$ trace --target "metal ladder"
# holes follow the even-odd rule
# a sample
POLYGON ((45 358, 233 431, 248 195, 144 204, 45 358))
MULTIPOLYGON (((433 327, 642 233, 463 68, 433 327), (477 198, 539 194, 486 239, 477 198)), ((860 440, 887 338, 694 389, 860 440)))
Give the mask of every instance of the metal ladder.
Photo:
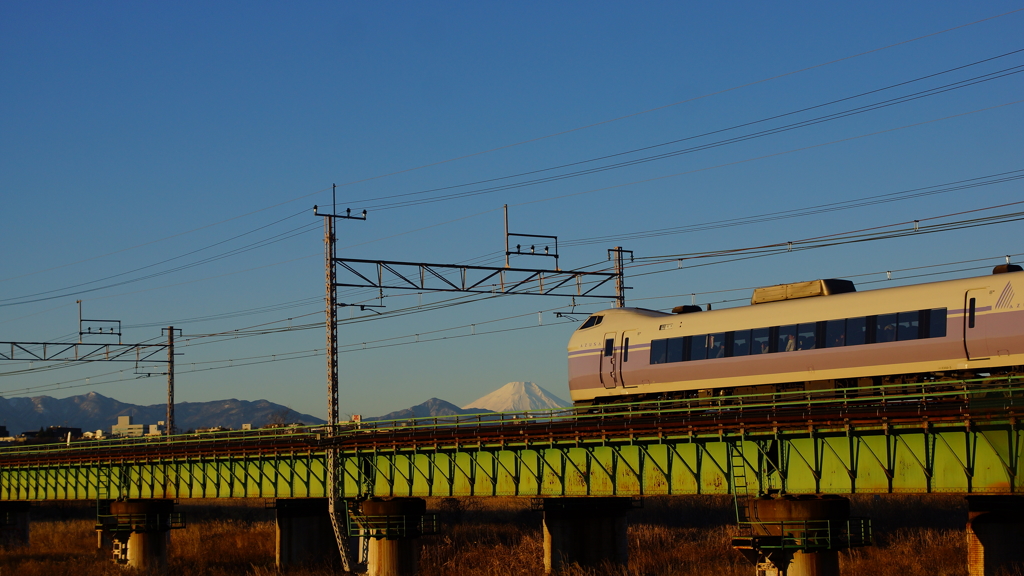
POLYGON ((743 523, 749 521, 746 503, 750 496, 746 473, 746 463, 743 452, 742 441, 729 444, 732 486, 734 498, 734 504, 738 523, 743 523))

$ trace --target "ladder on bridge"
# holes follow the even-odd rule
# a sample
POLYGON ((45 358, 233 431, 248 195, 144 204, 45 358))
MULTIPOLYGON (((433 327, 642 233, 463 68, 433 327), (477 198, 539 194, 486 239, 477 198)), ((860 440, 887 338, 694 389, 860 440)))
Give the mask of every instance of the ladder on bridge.
POLYGON ((746 471, 747 472, 746 460, 743 452, 742 441, 729 443, 732 488, 734 497, 734 504, 737 518, 737 522, 741 524, 749 521, 748 514, 748 507, 747 503, 750 497, 746 471))

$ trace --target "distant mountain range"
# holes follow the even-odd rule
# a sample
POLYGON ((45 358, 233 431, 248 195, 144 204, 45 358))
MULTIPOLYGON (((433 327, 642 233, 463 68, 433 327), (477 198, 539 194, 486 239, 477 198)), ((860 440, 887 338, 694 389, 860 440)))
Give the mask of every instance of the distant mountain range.
MULTIPOLYGON (((53 426, 75 427, 87 431, 103 430, 107 434, 120 416, 132 416, 136 424, 153 424, 166 419, 166 404, 144 406, 121 402, 94 392, 60 399, 48 396, 9 398, 0 397, 0 421, 12 435, 53 426)), ((230 399, 208 402, 180 402, 175 405, 175 422, 178 432, 217 426, 239 429, 246 423, 258 428, 271 423, 302 423, 312 425, 325 423, 323 419, 294 411, 285 406, 264 400, 250 401, 230 399)), ((526 382, 510 382, 497 390, 474 401, 461 408, 444 400, 432 398, 420 404, 367 420, 389 420, 422 417, 518 411, 567 407, 569 403, 534 383, 526 382)))
MULTIPOLYGON (((126 403, 91 392, 87 394, 60 399, 47 396, 27 398, 0 398, 0 424, 4 424, 12 435, 52 426, 64 426, 80 428, 84 431, 104 430, 108 434, 111 426, 117 423, 118 416, 132 416, 136 424, 153 424, 166 419, 166 404, 144 406, 126 403)), ((249 423, 255 428, 271 423, 289 423, 322 424, 323 420, 307 414, 298 413, 284 406, 264 400, 249 401, 229 399, 209 402, 180 402, 175 404, 175 424, 178 431, 217 426, 240 429, 242 424, 249 423)))

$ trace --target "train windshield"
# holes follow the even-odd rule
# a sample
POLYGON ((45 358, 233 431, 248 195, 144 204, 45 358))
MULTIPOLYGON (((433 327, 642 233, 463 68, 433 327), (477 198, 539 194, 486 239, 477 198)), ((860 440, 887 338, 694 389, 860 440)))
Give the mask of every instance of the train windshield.
POLYGON ((595 326, 601 323, 603 319, 603 316, 596 315, 589 317, 579 329, 581 330, 595 326))

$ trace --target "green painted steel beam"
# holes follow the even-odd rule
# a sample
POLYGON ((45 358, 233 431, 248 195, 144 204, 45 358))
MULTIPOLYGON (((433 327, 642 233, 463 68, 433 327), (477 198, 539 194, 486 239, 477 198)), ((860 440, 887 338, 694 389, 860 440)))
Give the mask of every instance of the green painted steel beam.
MULTIPOLYGON (((789 493, 1021 493, 1021 430, 1014 420, 983 424, 942 423, 843 429, 622 439, 593 443, 552 442, 502 446, 453 444, 427 447, 339 451, 339 490, 346 499, 374 496, 519 496, 542 497, 577 496, 627 496, 730 493, 735 460, 728 457, 731 445, 738 448, 750 493, 777 490, 789 493)), ((185 457, 134 461, 122 458, 108 462, 6 466, 0 469, 0 500, 63 500, 109 498, 297 498, 325 496, 325 459, 323 451, 298 454, 265 454, 257 456, 185 457)))
POLYGON ((744 473, 752 495, 774 490, 790 493, 972 493, 1003 494, 1021 492, 1020 448, 1023 434, 1013 420, 970 426, 961 423, 872 427, 859 429, 792 431, 633 439, 596 444, 532 446, 440 446, 424 449, 378 449, 370 451, 340 451, 340 494, 349 499, 373 496, 528 496, 532 497, 730 494, 735 463, 728 456, 732 445, 742 454, 744 473))
POLYGON ((0 500, 64 500, 138 498, 297 498, 325 496, 325 459, 323 453, 311 453, 207 458, 173 458, 134 462, 129 459, 83 464, 48 464, 0 468, 0 500))
POLYGON ((351 424, 332 430, 322 427, 0 448, 0 500, 80 500, 130 498, 297 498, 326 496, 326 449, 336 451, 338 492, 344 499, 378 496, 521 496, 528 497, 729 494, 735 484, 741 496, 776 491, 791 493, 1021 493, 1021 431, 1014 412, 1024 398, 1024 380, 1006 378, 916 385, 743 396, 723 399, 630 404, 599 410, 465 416, 351 424), (768 418, 773 414, 814 413, 815 406, 839 405, 857 415, 888 402, 903 411, 899 420, 885 416, 813 421, 793 418, 777 426, 768 418), (967 411, 939 417, 914 416, 913 408, 936 399, 967 411), (720 416, 718 428, 707 425, 710 411, 720 416))

